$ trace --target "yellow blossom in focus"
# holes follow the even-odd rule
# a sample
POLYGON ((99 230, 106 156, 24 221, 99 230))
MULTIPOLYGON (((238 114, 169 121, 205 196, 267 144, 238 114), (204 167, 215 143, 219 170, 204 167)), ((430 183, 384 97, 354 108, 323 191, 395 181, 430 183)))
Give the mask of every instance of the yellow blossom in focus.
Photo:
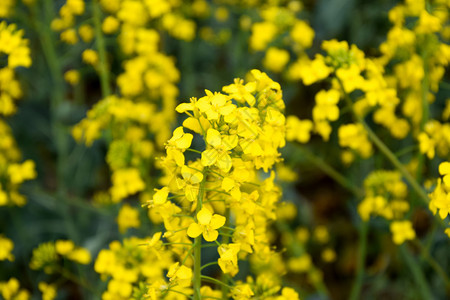
POLYGON ((218 233, 217 229, 221 227, 225 224, 226 218, 217 214, 213 214, 210 210, 204 207, 197 213, 197 223, 191 223, 187 231, 188 237, 195 238, 202 234, 204 239, 209 242, 215 241, 218 237, 218 233))

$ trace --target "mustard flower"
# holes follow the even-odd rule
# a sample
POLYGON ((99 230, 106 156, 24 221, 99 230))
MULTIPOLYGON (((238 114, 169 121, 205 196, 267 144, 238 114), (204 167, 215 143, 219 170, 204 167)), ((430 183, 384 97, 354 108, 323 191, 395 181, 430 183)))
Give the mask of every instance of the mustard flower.
POLYGON ((219 235, 217 230, 225 224, 226 218, 222 216, 217 214, 213 214, 208 208, 204 207, 197 213, 197 223, 191 223, 187 231, 188 237, 195 238, 202 234, 204 239, 209 242, 215 241, 219 235))

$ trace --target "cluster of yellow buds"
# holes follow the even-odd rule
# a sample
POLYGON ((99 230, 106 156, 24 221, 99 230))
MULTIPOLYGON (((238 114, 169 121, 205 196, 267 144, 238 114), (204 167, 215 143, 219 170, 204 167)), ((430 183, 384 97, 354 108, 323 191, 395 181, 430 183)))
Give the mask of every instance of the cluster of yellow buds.
POLYGON ((86 265, 91 262, 91 253, 85 248, 77 246, 70 240, 58 240, 49 242, 43 243, 33 250, 33 254, 30 263, 30 268, 34 270, 44 270, 45 273, 50 274, 61 272, 61 266, 60 264, 62 259, 67 259, 76 263, 86 265))

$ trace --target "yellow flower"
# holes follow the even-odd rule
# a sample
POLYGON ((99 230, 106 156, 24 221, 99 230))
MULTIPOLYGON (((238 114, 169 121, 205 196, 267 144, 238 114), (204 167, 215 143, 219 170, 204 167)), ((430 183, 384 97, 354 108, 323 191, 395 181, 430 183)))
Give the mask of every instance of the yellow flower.
POLYGON ((204 239, 209 242, 215 241, 218 237, 218 233, 217 229, 221 227, 225 224, 226 218, 217 214, 213 214, 210 210, 204 207, 197 213, 197 223, 191 223, 187 231, 188 237, 195 238, 202 234, 204 239))
POLYGON ((418 138, 419 142, 419 146, 420 152, 426 154, 429 159, 433 159, 435 155, 435 143, 434 139, 428 136, 427 133, 423 132, 419 134, 418 138))
POLYGON ((170 281, 174 281, 180 285, 181 286, 186 286, 190 285, 192 277, 192 269, 189 268, 183 265, 179 266, 179 262, 176 262, 170 266, 167 276, 168 277, 170 278, 170 281))
POLYGON ((290 35, 293 41, 297 44, 303 49, 311 47, 314 37, 315 34, 313 29, 305 22, 301 20, 296 20, 296 21, 293 27, 290 32, 290 35))
POLYGON ((79 247, 75 249, 67 255, 67 258, 80 264, 89 264, 91 261, 91 257, 90 253, 87 249, 79 247))
POLYGON ((288 266, 291 271, 298 273, 303 273, 309 271, 312 266, 312 260, 309 254, 304 254, 298 257, 292 258, 288 261, 288 266))
POLYGON ((238 256, 237 256, 240 250, 240 244, 238 243, 232 243, 228 244, 221 244, 218 248, 218 250, 220 257, 218 260, 218 263, 222 271, 226 274, 228 273, 232 276, 233 276, 238 273, 239 270, 238 265, 238 256))
POLYGON ((310 140, 311 132, 313 125, 312 121, 308 120, 301 120, 297 117, 292 115, 287 117, 286 124, 286 139, 289 141, 297 141, 301 143, 306 143, 310 140))
POLYGON ((160 205, 164 204, 167 200, 167 198, 169 193, 169 189, 168 187, 164 187, 160 189, 155 189, 156 193, 153 196, 152 201, 151 201, 153 205, 160 205))
POLYGON ((415 239, 416 235, 414 229, 413 229, 411 221, 407 220, 403 221, 395 221, 391 223, 390 228, 391 231, 393 235, 393 240, 395 244, 399 245, 403 243, 403 242, 407 240, 411 240, 415 239))
POLYGON ((216 120, 220 118, 221 115, 226 116, 231 114, 235 110, 236 106, 232 104, 229 97, 220 93, 213 93, 207 90, 205 90, 207 95, 201 98, 196 102, 196 106, 201 112, 206 114, 208 120, 216 120))
POLYGON ((139 212, 138 210, 132 207, 128 204, 127 203, 122 206, 122 207, 119 212, 117 219, 118 227, 119 225, 119 230, 121 233, 125 233, 128 228, 139 228, 140 225, 139 212))
POLYGON ((120 25, 120 23, 117 19, 112 16, 107 16, 109 17, 106 17, 102 24, 102 28, 103 32, 107 34, 111 34, 117 31, 120 25))
POLYGON ((238 140, 237 135, 221 135, 217 130, 210 128, 207 132, 206 137, 206 141, 209 146, 206 150, 202 152, 201 157, 201 162, 204 167, 213 165, 217 163, 217 167, 218 167, 225 172, 227 172, 231 169, 232 165, 232 161, 228 151, 231 150, 237 146, 238 140))
POLYGON ((79 27, 78 31, 81 38, 85 43, 88 43, 92 41, 95 35, 94 30, 92 26, 87 24, 84 24, 79 27))
POLYGON ((198 196, 199 190, 199 186, 200 182, 202 182, 204 177, 202 173, 188 166, 184 165, 181 169, 181 174, 184 180, 177 180, 178 188, 180 189, 184 189, 184 193, 187 199, 192 202, 196 201, 198 196))
POLYGON ((33 161, 32 160, 28 160, 20 164, 12 164, 8 166, 8 175, 10 176, 10 180, 12 184, 19 184, 26 180, 32 179, 36 177, 35 165, 33 161))
POLYGON ((89 49, 85 49, 82 54, 82 61, 93 66, 95 66, 98 64, 99 58, 98 54, 95 50, 89 49))
POLYGON ((263 63, 266 68, 276 73, 282 72, 285 66, 289 61, 290 55, 289 57, 289 52, 286 50, 273 47, 270 47, 267 51, 263 63))
POLYGON ((316 121, 327 120, 332 121, 336 121, 339 117, 339 109, 337 105, 339 101, 340 95, 339 91, 335 90, 336 89, 332 89, 328 91, 322 90, 316 94, 315 98, 316 102, 316 105, 313 110, 313 119, 316 121))
POLYGON ((62 32, 60 35, 61 40, 66 43, 72 45, 76 44, 78 41, 78 37, 75 30, 71 28, 72 29, 68 29, 62 32))
POLYGON ((5 260, 13 261, 14 259, 14 255, 10 252, 13 250, 14 246, 13 242, 9 239, 0 235, 0 261, 5 260))
POLYGON ((443 177, 443 181, 446 186, 446 187, 450 188, 450 162, 442 162, 439 166, 439 172, 443 177))
POLYGON ((260 51, 265 49, 268 44, 274 39, 276 34, 278 30, 276 26, 272 23, 268 22, 253 23, 251 30, 252 32, 249 43, 252 50, 260 51))
POLYGON ((70 70, 64 73, 64 78, 70 85, 74 86, 78 84, 80 77, 80 73, 76 70, 70 70))
POLYGON ((55 243, 55 248, 57 253, 63 256, 64 256, 70 253, 75 247, 73 241, 69 240, 57 240, 55 243))
POLYGON ((57 294, 57 292, 56 285, 50 284, 45 283, 47 282, 39 282, 38 287, 39 289, 42 293, 42 300, 52 300, 56 298, 57 294))

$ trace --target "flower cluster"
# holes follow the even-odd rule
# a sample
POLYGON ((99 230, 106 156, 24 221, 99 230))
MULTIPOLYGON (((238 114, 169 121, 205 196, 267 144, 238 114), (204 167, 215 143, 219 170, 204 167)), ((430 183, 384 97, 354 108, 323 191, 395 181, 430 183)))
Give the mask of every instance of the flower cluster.
MULTIPOLYGON (((103 299, 130 299, 133 292, 133 288, 138 288, 138 283, 142 282, 160 287, 169 284, 165 282, 164 271, 168 269, 172 263, 173 259, 170 252, 165 250, 164 246, 159 239, 162 233, 156 233, 149 243, 148 247, 144 247, 148 240, 134 237, 128 239, 124 239, 122 243, 115 241, 111 242, 108 249, 101 250, 95 262, 94 268, 96 272, 100 274, 103 280, 110 279, 108 283, 108 288, 103 294, 103 299)), ((174 290, 178 290, 177 286, 174 290)))
POLYGON ((25 197, 19 193, 19 188, 22 182, 32 179, 36 177, 34 162, 30 160, 21 163, 21 154, 17 146, 11 130, 3 117, 15 113, 16 109, 14 101, 20 98, 22 93, 19 83, 15 77, 15 69, 19 67, 27 67, 31 66, 30 50, 28 46, 28 40, 23 38, 24 32, 17 29, 15 24, 7 25, 6 21, 0 22, 0 54, 7 54, 7 65, 0 69, 0 206, 9 205, 16 205, 21 206, 26 203, 25 197))
MULTIPOLYGON (((167 253, 176 259, 168 271, 169 283, 159 280, 149 286, 148 294, 152 297, 170 292, 174 287, 183 288, 182 293, 206 296, 219 293, 201 285, 201 281, 215 280, 201 274, 200 264, 202 237, 207 242, 217 243, 219 258, 216 262, 223 273, 233 277, 239 272, 238 261, 247 257, 255 268, 271 261, 277 254, 272 248, 268 234, 269 221, 276 219, 276 208, 281 192, 278 186, 274 183, 275 173, 263 180, 259 179, 259 169, 268 172, 276 162, 280 161, 279 149, 285 145, 286 120, 282 112, 284 108, 280 86, 259 70, 252 70, 246 82, 237 78, 233 84, 223 87, 224 93, 213 93, 209 91, 201 98, 191 98, 189 103, 181 103, 176 110, 187 115, 182 127, 177 128, 166 144, 166 156, 159 161, 167 174, 163 179, 164 187, 157 189, 148 204, 152 220, 163 223, 165 228, 166 248, 161 248, 160 234, 152 239, 147 245, 160 255, 167 253), (202 140, 205 146, 202 151, 190 148, 202 140), (189 289, 192 280, 194 290, 189 289), (193 244, 190 238, 196 239, 193 244), (191 256, 193 251, 194 257, 193 262, 191 256), (197 155, 196 159, 188 160, 197 155)), ((266 296, 279 292, 276 281, 270 293, 259 287, 261 276, 254 283, 250 276, 247 282, 236 282, 236 286, 228 291, 233 298, 241 300, 245 295, 266 296)))
POLYGON ((91 262, 91 255, 89 251, 83 247, 75 246, 74 242, 70 240, 57 240, 54 242, 49 242, 43 243, 33 250, 33 254, 30 263, 30 268, 34 270, 44 270, 45 273, 52 274, 62 272, 61 265, 60 264, 62 259, 66 259, 76 263, 86 265, 91 262))
POLYGON ((26 300, 30 299, 30 294, 27 290, 23 289, 20 288, 20 284, 18 280, 16 278, 12 277, 6 282, 0 282, 0 295, 6 300, 26 300))
MULTIPOLYGON (((444 177, 438 179, 437 184, 433 192, 429 195, 430 199, 429 208, 434 214, 438 214, 441 219, 445 220, 450 213, 450 162, 444 162, 439 165, 439 173, 444 177)), ((450 237, 450 222, 446 227, 445 233, 450 237)))
POLYGON ((279 73, 283 71, 290 60, 291 56, 290 52, 286 48, 290 49, 297 56, 301 58, 305 55, 303 52, 311 47, 315 34, 313 30, 306 21, 299 19, 297 15, 301 12, 302 7, 300 2, 292 1, 288 7, 278 4, 271 4, 257 10, 259 15, 260 20, 251 24, 251 35, 249 39, 249 46, 251 50, 258 51, 266 51, 263 61, 264 67, 275 73, 279 73))

